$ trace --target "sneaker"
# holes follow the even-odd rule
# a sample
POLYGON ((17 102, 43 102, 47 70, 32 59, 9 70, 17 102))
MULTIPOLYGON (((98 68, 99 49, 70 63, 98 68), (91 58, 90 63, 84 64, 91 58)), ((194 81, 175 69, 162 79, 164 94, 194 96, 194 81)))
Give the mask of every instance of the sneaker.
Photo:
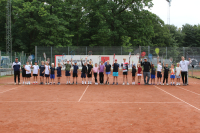
POLYGON ((126 84, 129 85, 129 83, 126 84))
POLYGON ((13 84, 16 85, 16 83, 13 84))
POLYGON ((49 83, 48 84, 49 86, 49 83))
POLYGON ((109 85, 109 81, 108 84, 106 85, 109 85))
POLYGON ((53 84, 55 85, 55 81, 53 84))
POLYGON ((164 84, 165 83, 161 84, 164 85, 164 84))
POLYGON ((115 84, 118 85, 118 82, 115 84))
POLYGON ((57 85, 60 85, 60 83, 57 83, 57 85))
POLYGON ((78 85, 77 81, 76 84, 77 85, 78 85))
POLYGON ((132 84, 133 85, 134 85, 133 81, 132 84))
POLYGON ((68 82, 65 84, 68 85, 68 82))
POLYGON ((113 86, 115 84, 113 81, 113 86))
POLYGON ((170 85, 168 83, 165 85, 170 85))
POLYGON ((47 83, 44 84, 47 85, 47 83))
POLYGON ((33 84, 35 84, 34 82, 33 84))
POLYGON ((125 85, 125 83, 121 84, 124 85, 125 85))
POLYGON ((85 84, 88 84, 86 82, 85 80, 85 84))
POLYGON ((106 86, 107 82, 107 80, 105 83, 106 86))
POLYGON ((71 84, 74 85, 74 82, 71 84))
POLYGON ((49 84, 52 85, 52 83, 49 84))
POLYGON ((24 85, 24 82, 23 83, 24 85))
POLYGON ((21 85, 21 83, 18 83, 18 85, 21 85))
POLYGON ((138 83, 139 85, 141 84, 139 83, 138 83))

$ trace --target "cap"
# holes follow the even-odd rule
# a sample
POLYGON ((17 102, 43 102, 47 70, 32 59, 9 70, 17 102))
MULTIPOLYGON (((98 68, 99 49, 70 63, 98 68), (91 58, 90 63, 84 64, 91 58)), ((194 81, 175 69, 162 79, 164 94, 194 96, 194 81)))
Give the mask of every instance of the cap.
POLYGON ((114 60, 117 61, 117 59, 114 60))
POLYGON ((74 63, 77 63, 77 61, 74 61, 74 63))
POLYGON ((122 59, 127 59, 125 57, 122 59))
POLYGON ((37 63, 37 61, 34 62, 37 63))
POLYGON ((18 59, 18 57, 15 57, 15 59, 18 59))
POLYGON ((147 60, 147 58, 144 58, 144 60, 147 60))

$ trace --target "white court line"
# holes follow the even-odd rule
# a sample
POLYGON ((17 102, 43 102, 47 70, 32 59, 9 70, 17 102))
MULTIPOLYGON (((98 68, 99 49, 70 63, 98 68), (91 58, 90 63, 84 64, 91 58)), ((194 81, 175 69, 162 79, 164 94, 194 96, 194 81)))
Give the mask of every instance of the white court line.
POLYGON ((23 86, 24 85, 20 86, 19 86, 5 91, 1 92, 0 93, 0 94, 13 90, 23 86))
MULTIPOLYGON (((88 102, 84 101, 80 103, 94 103, 99 104, 97 103, 102 104, 135 104, 139 103, 144 104, 169 104, 184 103, 182 102, 88 102)), ((10 103, 14 102, 12 103, 65 103, 69 102, 74 103, 79 103, 76 101, 0 101, 0 103, 4 103, 5 102, 10 103)))
POLYGON ((196 93, 192 91, 185 89, 181 87, 175 86, 179 88, 187 91, 193 93, 197 95, 200 95, 199 93, 196 93))
POLYGON ((80 98, 78 102, 80 102, 82 98, 87 90, 89 86, 90 85, 88 85, 83 93, 80 98))
POLYGON ((177 97, 166 91, 156 86, 155 87, 164 92, 168 94, 177 99, 181 101, 194 108, 198 110, 199 112, 200 110, 200 109, 192 105, 181 99, 177 97))

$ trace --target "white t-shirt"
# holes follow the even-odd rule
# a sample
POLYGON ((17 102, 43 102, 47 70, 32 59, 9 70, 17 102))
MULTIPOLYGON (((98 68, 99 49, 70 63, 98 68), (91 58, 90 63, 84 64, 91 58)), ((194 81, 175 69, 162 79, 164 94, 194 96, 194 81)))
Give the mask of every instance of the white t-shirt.
POLYGON ((184 60, 185 61, 180 61, 180 66, 183 72, 187 72, 188 70, 188 66, 191 62, 192 61, 188 61, 184 60))
POLYGON ((161 72, 162 70, 162 65, 158 64, 157 67, 157 71, 161 72))
POLYGON ((38 72, 39 66, 37 65, 33 65, 33 74, 38 74, 38 72))
POLYGON ((26 71, 26 74, 31 74, 31 65, 25 65, 25 69, 29 71, 26 71))
POLYGON ((181 71, 181 67, 176 67, 176 76, 179 76, 181 71))
POLYGON ((48 75, 49 75, 49 71, 50 67, 49 65, 45 65, 45 74, 48 75))

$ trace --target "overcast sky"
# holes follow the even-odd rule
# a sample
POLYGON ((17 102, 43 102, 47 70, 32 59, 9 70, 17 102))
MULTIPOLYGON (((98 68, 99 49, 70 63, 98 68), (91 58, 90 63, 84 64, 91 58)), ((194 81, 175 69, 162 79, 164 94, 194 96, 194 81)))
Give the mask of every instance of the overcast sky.
MULTIPOLYGON (((172 0, 171 4, 170 13, 170 24, 173 24, 178 27, 183 27, 181 26, 187 23, 192 25, 196 25, 200 24, 200 0, 172 0)), ((165 0, 153 0, 153 2, 154 6, 152 7, 150 11, 156 14, 167 24, 168 12, 168 6, 169 6, 167 1, 165 0)))

